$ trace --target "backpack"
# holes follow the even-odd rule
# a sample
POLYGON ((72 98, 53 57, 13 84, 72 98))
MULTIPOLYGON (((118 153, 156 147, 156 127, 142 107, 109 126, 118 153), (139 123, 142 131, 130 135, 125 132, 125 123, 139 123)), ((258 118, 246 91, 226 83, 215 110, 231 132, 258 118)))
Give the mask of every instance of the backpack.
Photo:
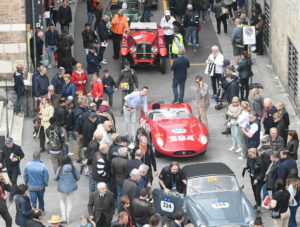
POLYGON ((62 146, 62 144, 59 133, 61 132, 57 131, 60 129, 58 128, 48 128, 47 130, 48 144, 49 149, 53 151, 57 151, 61 150, 62 146))

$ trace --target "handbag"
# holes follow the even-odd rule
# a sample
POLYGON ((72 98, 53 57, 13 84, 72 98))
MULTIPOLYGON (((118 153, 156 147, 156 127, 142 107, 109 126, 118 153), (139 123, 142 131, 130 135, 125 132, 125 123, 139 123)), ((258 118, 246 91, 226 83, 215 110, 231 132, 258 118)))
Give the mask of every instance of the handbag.
POLYGON ((228 8, 224 7, 221 7, 221 15, 225 15, 226 13, 226 15, 230 13, 229 12, 228 8))
POLYGON ((114 93, 114 89, 112 87, 108 87, 107 86, 106 91, 108 94, 113 94, 114 93))
POLYGON ((204 73, 207 75, 212 76, 214 76, 215 72, 215 64, 214 63, 210 63, 206 65, 206 68, 204 73))
POLYGON ((272 210, 271 217, 274 219, 280 219, 281 217, 281 215, 279 211, 272 210))

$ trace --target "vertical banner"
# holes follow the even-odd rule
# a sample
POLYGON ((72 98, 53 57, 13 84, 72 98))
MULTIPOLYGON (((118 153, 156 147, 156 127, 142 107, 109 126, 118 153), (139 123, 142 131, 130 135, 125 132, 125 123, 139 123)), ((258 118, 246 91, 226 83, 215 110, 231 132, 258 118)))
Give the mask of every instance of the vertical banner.
POLYGON ((34 8, 34 14, 35 22, 34 20, 35 28, 36 29, 42 29, 43 27, 43 1, 41 0, 26 0, 26 24, 30 24, 31 29, 33 29, 33 11, 32 7, 35 7, 34 8), (32 5, 33 3, 33 6, 32 5))

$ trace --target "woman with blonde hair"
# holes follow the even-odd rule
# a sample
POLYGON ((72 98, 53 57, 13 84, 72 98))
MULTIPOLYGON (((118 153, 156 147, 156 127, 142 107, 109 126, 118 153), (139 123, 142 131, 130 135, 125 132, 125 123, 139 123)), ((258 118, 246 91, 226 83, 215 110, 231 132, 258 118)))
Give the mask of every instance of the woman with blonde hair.
POLYGON ((279 111, 275 113, 274 112, 273 117, 274 121, 276 125, 275 126, 277 129, 278 135, 282 137, 283 139, 284 145, 284 149, 287 145, 288 129, 288 125, 286 125, 286 121, 282 118, 282 112, 279 111))
POLYGON ((253 192, 256 203, 256 208, 257 212, 260 212, 262 199, 261 198, 261 190, 264 183, 264 178, 268 167, 262 160, 258 151, 256 148, 250 148, 248 151, 248 155, 247 162, 245 168, 245 169, 249 169, 250 174, 250 178, 253 192))
POLYGON ((75 66, 75 69, 72 74, 72 78, 71 81, 75 84, 76 88, 76 91, 82 91, 84 96, 86 93, 86 85, 88 81, 86 72, 83 69, 83 67, 81 63, 77 63, 75 66))
POLYGON ((264 104, 264 99, 260 93, 258 88, 253 88, 250 93, 249 104, 252 112, 256 113, 260 120, 261 117, 262 119, 264 107, 263 102, 264 104))
POLYGON ((289 192, 290 194, 289 207, 291 215, 290 216, 288 226, 291 227, 297 227, 296 216, 297 210, 299 206, 299 199, 297 202, 297 199, 295 197, 297 193, 298 190, 300 190, 300 182, 297 171, 296 169, 291 169, 286 180, 286 188, 289 192))
POLYGON ((236 152, 241 152, 242 150, 242 146, 240 136, 240 132, 239 125, 237 120, 241 113, 242 113, 242 109, 240 105, 239 99, 236 95, 232 100, 232 104, 229 105, 227 113, 228 119, 227 127, 231 129, 232 143, 232 147, 228 149, 230 150, 228 151, 234 151, 236 148, 236 152))
MULTIPOLYGON (((290 124, 289 115, 287 111, 284 103, 280 102, 275 105, 275 106, 278 111, 281 112, 282 116, 283 121, 284 120, 287 131, 286 134, 288 131, 288 129, 290 124)), ((286 147, 286 144, 285 145, 286 147)))
POLYGON ((45 152, 45 142, 46 138, 45 133, 47 129, 50 125, 50 117, 51 119, 54 115, 54 108, 51 104, 49 98, 45 98, 42 98, 42 103, 40 108, 39 117, 41 121, 41 125, 39 130, 40 148, 40 152, 45 152))

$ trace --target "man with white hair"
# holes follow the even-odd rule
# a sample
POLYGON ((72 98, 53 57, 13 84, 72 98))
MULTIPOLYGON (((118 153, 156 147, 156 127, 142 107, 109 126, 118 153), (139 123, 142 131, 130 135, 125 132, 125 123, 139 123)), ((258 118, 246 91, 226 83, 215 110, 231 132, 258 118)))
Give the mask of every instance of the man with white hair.
POLYGON ((264 101, 264 105, 265 111, 263 115, 262 122, 264 126, 265 132, 265 134, 270 134, 270 130, 271 128, 276 126, 276 123, 274 121, 273 116, 277 111, 276 107, 272 104, 272 102, 270 98, 265 98, 264 101))
POLYGON ((127 160, 128 154, 128 148, 126 147, 122 147, 118 149, 118 156, 112 160, 111 169, 111 174, 114 178, 115 183, 116 187, 117 195, 117 206, 119 210, 119 204, 122 192, 122 186, 124 181, 127 177, 126 173, 128 158, 127 160))
POLYGON ((43 52, 44 41, 43 40, 43 33, 44 32, 40 31, 36 34, 35 35, 35 49, 34 46, 34 42, 33 35, 30 39, 30 54, 32 62, 32 63, 35 69, 36 64, 40 62, 42 60, 43 52))
POLYGON ((138 198, 140 194, 139 191, 138 186, 138 182, 140 178, 140 173, 138 169, 133 169, 130 174, 130 178, 126 179, 123 183, 122 190, 122 196, 125 195, 127 195, 131 202, 134 198, 138 198))
POLYGON ((106 184, 103 182, 101 182, 97 184, 97 191, 90 195, 88 206, 88 211, 90 219, 95 221, 97 227, 110 227, 114 212, 115 208, 115 202, 113 193, 108 190, 106 184))
POLYGON ((217 89, 219 86, 219 82, 221 81, 223 70, 223 64, 224 58, 223 54, 219 52, 219 47, 215 45, 211 47, 211 53, 208 57, 206 61, 206 64, 209 64, 209 68, 210 68, 212 72, 211 73, 208 69, 208 73, 211 78, 211 82, 213 90, 213 95, 216 96, 218 92, 217 89))
POLYGON ((138 169, 140 173, 140 178, 138 182, 138 187, 140 192, 143 189, 145 189, 149 191, 151 188, 151 183, 147 180, 146 176, 148 172, 149 168, 150 167, 145 164, 141 164, 138 169))
POLYGON ((164 17, 162 17, 160 24, 160 25, 163 30, 164 34, 165 46, 167 49, 167 57, 169 54, 169 46, 171 46, 173 40, 174 30, 173 21, 174 23, 175 19, 171 14, 169 10, 166 10, 165 13, 164 17))
POLYGON ((101 144, 106 144, 111 145, 112 141, 111 140, 111 134, 110 132, 112 127, 112 123, 110 121, 106 121, 102 124, 99 124, 97 127, 96 132, 95 130, 94 134, 98 132, 100 132, 102 135, 102 139, 100 143, 101 144))
POLYGON ((53 85, 49 85, 48 88, 48 93, 43 96, 43 98, 48 98, 51 102, 51 103, 55 109, 59 106, 60 96, 61 95, 56 94, 55 91, 55 87, 53 85))

